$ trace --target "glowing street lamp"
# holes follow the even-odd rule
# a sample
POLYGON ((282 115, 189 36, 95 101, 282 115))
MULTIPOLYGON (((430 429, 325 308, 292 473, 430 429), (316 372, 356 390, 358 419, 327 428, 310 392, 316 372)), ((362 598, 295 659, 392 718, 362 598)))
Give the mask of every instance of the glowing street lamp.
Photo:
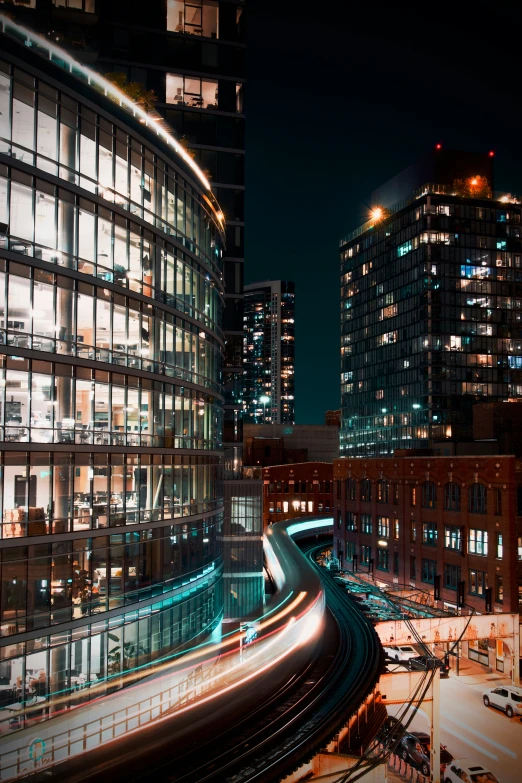
POLYGON ((263 421, 265 421, 265 408, 266 404, 270 402, 270 397, 265 395, 264 395, 259 398, 259 400, 263 405, 263 421))
POLYGON ((380 207, 375 207, 373 208, 372 208, 370 213, 371 217, 371 219, 375 221, 376 222, 382 219, 384 215, 383 209, 380 207))

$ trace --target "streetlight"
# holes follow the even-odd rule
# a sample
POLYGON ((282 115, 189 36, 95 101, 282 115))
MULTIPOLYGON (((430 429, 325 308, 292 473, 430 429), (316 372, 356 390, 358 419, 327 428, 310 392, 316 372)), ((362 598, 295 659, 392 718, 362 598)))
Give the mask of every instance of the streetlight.
POLYGON ((259 398, 259 400, 263 405, 263 422, 265 422, 265 405, 270 402, 270 397, 265 395, 264 395, 259 398))

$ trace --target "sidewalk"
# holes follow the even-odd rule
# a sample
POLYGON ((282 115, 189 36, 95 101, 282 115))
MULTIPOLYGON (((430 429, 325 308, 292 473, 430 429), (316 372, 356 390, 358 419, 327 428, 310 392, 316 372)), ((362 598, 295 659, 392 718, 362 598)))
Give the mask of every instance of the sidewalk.
POLYGON ((490 668, 465 658, 460 658, 459 663, 459 674, 457 677, 456 668, 450 668, 449 676, 464 684, 471 685, 486 685, 491 682, 493 687, 498 684, 511 684, 511 678, 506 677, 503 673, 495 672, 490 668))

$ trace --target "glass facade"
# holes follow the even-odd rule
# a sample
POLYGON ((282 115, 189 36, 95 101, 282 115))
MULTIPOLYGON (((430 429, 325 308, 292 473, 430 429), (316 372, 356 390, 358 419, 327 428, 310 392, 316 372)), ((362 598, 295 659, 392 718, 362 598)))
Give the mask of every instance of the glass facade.
POLYGON ((295 290, 294 283, 289 281, 269 281, 245 286, 243 361, 244 365, 243 414, 245 421, 255 423, 293 424, 295 420, 294 385, 295 359, 295 290))
POLYGON ((426 185, 405 203, 382 212, 382 219, 366 224, 341 243, 341 374, 342 402, 341 455, 356 456, 390 454, 396 449, 429 447, 434 441, 472 439, 472 405, 476 402, 522 398, 522 256, 520 203, 510 197, 474 198, 457 195, 451 186, 426 185))
POLYGON ((128 116, 95 89, 66 72, 67 60, 44 58, 46 41, 35 36, 25 48, 3 34, 0 74, 0 736, 48 719, 54 714, 124 686, 130 673, 146 674, 153 662, 165 660, 217 626, 223 610, 222 402, 220 380, 222 353, 222 227, 215 200, 191 169, 158 134, 128 116))

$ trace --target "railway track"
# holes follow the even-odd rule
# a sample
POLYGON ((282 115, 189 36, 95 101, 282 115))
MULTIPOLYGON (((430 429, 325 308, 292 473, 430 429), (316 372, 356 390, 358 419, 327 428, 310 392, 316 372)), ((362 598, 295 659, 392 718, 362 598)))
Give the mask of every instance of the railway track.
MULTIPOLYGON (((329 626, 323 637, 323 647, 317 661, 311 666, 306 675, 272 700, 276 708, 258 710, 241 722, 230 739, 221 738, 225 743, 217 755, 213 755, 212 763, 196 765, 187 757, 189 772, 179 776, 180 757, 176 759, 177 774, 164 779, 177 783, 241 783, 248 781, 267 783, 278 781, 329 742, 339 728, 358 707, 378 681, 383 664, 382 648, 374 629, 357 607, 353 606, 329 574, 317 566, 313 557, 315 551, 324 547, 315 545, 304 549, 303 553, 320 573, 327 600, 329 626)), ((154 774, 143 778, 144 783, 158 779, 158 769, 154 774)))
POLYGON ((222 698, 220 705, 209 711, 204 704, 192 711, 190 723, 183 725, 176 717, 157 726, 152 724, 141 733, 142 746, 125 747, 117 756, 107 748, 99 748, 87 757, 70 760, 28 778, 32 781, 60 782, 125 780, 130 783, 270 783, 278 781, 325 746, 376 685, 383 665, 383 651, 374 629, 357 607, 352 605, 330 575, 314 563, 313 554, 325 544, 301 550, 320 578, 328 609, 325 628, 313 658, 297 654, 278 665, 270 683, 270 670, 228 699, 222 698))

